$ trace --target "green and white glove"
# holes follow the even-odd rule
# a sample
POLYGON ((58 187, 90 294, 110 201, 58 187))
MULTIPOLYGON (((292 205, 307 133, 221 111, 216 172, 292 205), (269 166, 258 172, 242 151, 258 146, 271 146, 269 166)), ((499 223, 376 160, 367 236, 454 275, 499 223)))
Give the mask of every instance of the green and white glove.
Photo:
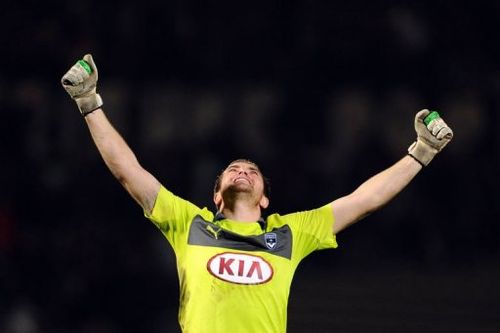
POLYGON ((453 137, 453 132, 449 126, 445 122, 442 118, 433 119, 427 126, 424 122, 424 119, 430 114, 429 110, 425 109, 418 112, 415 117, 415 122, 414 124, 417 135, 417 141, 412 144, 408 149, 408 153, 423 166, 427 166, 437 153, 438 153, 450 142, 453 137))
POLYGON ((90 54, 86 54, 85 56, 69 69, 67 73, 62 77, 61 82, 64 88, 75 101, 82 115, 85 116, 101 107, 103 104, 102 98, 96 92, 96 86, 98 78, 98 72, 94 62, 90 54))

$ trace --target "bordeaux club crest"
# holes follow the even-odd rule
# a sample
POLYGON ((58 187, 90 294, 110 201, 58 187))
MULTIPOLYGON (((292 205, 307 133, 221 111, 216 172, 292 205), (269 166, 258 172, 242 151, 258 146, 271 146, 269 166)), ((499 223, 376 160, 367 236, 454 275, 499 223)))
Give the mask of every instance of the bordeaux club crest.
POLYGON ((277 243, 277 234, 275 233, 267 233, 264 235, 264 239, 267 247, 272 250, 273 249, 276 247, 277 243))

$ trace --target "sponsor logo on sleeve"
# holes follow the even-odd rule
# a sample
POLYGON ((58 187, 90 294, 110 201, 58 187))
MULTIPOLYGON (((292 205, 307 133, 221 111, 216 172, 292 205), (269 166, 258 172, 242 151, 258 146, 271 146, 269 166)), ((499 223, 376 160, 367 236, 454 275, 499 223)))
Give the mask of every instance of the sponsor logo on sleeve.
POLYGON ((224 281, 239 284, 251 285, 254 284, 262 284, 271 280, 273 276, 273 268, 266 260, 259 256, 247 254, 226 252, 214 256, 207 262, 207 268, 210 273, 217 278, 224 281))

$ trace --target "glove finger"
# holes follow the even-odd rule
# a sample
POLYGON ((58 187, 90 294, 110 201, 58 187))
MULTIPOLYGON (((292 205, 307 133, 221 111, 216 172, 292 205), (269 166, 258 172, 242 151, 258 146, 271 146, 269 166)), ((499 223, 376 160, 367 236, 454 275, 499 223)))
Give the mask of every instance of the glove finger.
POLYGON ((91 68, 92 70, 92 71, 91 75, 95 75, 97 76, 98 71, 92 56, 91 54, 86 54, 85 56, 84 54, 83 60, 87 62, 91 68))
POLYGON ((440 118, 433 121, 429 124, 428 128, 432 133, 435 137, 439 131, 443 128, 447 126, 445 122, 440 118))
POLYGON ((429 114, 429 110, 425 109, 424 109, 416 113, 414 121, 414 127, 418 135, 419 136, 423 135, 427 130, 426 126, 423 121, 424 118, 429 114))
POLYGON ((69 74, 68 77, 69 81, 75 86, 80 84, 83 82, 84 78, 82 74, 79 70, 75 69, 71 69, 69 74))
POLYGON ((63 76, 62 81, 63 85, 75 86, 79 84, 81 82, 81 78, 76 71, 72 68, 63 76))
POLYGON ((432 133, 438 123, 437 120, 435 120, 431 122, 427 125, 427 129, 432 133))
POLYGON ((79 65, 78 65, 79 67, 75 69, 75 74, 80 83, 81 83, 88 77, 88 73, 79 65))
POLYGON ((89 75, 86 71, 81 65, 77 63, 71 67, 69 71, 65 74, 61 80, 63 86, 72 86, 74 87, 79 85, 85 81, 83 80, 88 79, 89 75))
POLYGON ((443 138, 441 137, 443 137, 441 133, 445 128, 446 127, 436 127, 435 130, 435 134, 433 131, 433 135, 439 140, 443 138))
POLYGON ((439 123, 436 122, 432 128, 431 132, 433 136, 436 136, 439 131, 444 127, 443 124, 439 123))
POLYGON ((78 63, 73 66, 74 73, 78 80, 78 83, 82 83, 85 80, 90 76, 88 72, 78 63))
POLYGON ((423 119, 431 112, 427 109, 423 109, 417 113, 415 117, 415 121, 423 122, 423 119))
POLYGON ((74 80, 71 74, 67 73, 61 78, 61 82, 63 86, 73 86, 75 85, 74 80))
POLYGON ((449 127, 445 126, 437 133, 436 138, 440 140, 441 140, 444 138, 450 139, 453 137, 453 133, 451 129, 449 127))

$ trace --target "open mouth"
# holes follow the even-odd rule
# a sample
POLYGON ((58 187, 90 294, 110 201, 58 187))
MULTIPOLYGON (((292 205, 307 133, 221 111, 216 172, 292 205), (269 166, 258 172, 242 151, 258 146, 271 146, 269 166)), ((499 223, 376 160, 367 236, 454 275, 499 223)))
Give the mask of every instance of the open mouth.
POLYGON ((250 184, 250 181, 247 179, 243 177, 239 177, 234 179, 234 183, 245 183, 250 184))

